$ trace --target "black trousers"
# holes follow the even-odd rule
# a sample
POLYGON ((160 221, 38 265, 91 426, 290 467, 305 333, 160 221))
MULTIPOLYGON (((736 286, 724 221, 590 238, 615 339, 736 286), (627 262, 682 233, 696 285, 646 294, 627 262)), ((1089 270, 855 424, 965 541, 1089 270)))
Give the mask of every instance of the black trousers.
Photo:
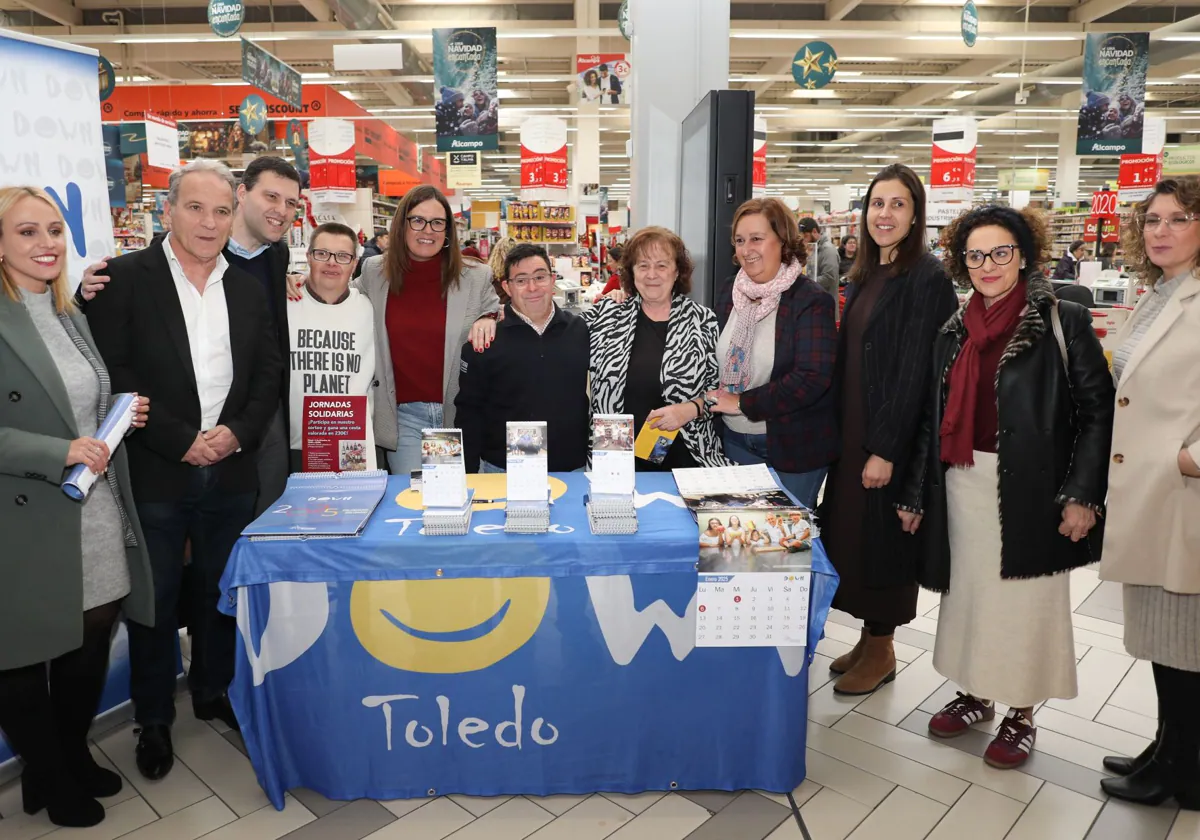
POLYGON ((194 700, 210 701, 225 693, 233 677, 236 642, 236 621, 218 611, 221 578, 231 551, 242 530, 253 520, 256 493, 231 494, 219 489, 217 467, 195 467, 190 478, 190 485, 182 500, 168 503, 139 503, 137 507, 151 561, 155 589, 156 625, 148 628, 130 621, 131 694, 138 724, 173 724, 175 717, 174 697, 176 681, 175 657, 180 599, 189 599, 185 609, 192 638, 192 659, 187 681, 194 700), (191 540, 191 565, 188 571, 188 586, 184 587, 184 545, 191 540))
POLYGON ((88 758, 87 737, 103 692, 108 669, 112 632, 120 610, 119 601, 85 611, 83 641, 81 646, 48 662, 0 671, 0 727, 9 743, 30 769, 46 778, 57 779, 72 766, 88 758))

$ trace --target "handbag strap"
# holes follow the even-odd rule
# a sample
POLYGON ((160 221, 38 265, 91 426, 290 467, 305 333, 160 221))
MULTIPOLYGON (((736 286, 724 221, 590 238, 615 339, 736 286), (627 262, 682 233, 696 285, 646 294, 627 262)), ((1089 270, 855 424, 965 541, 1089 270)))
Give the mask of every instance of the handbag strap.
POLYGON ((1059 348, 1064 370, 1067 374, 1069 381, 1069 365, 1067 348, 1057 301, 1052 304, 1051 313, 1051 320, 1052 330, 1059 348))

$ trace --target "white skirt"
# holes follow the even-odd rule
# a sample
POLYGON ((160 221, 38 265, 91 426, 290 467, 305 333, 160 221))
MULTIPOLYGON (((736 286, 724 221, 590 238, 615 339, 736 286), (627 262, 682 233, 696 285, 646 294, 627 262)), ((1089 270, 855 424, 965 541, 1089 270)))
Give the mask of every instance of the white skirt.
POLYGON ((950 590, 941 599, 934 657, 934 669, 972 695, 1017 708, 1032 707, 1050 698, 1072 699, 1078 693, 1070 600, 1070 576, 1066 573, 1029 579, 1001 579, 1001 529, 998 499, 998 455, 975 451, 973 468, 947 470, 948 523, 951 560, 950 590))

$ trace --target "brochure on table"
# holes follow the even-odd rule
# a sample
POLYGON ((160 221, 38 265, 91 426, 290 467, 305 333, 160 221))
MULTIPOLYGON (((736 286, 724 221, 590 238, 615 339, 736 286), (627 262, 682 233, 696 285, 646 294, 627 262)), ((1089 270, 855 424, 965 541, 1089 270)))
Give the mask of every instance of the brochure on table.
POLYGON ((545 533, 550 524, 547 425, 545 421, 519 421, 506 423, 506 516, 505 531, 511 533, 545 533))
POLYGON ((718 468, 692 468, 672 470, 680 495, 694 515, 699 511, 714 508, 765 507, 789 507, 794 505, 792 499, 777 483, 766 465, 750 465, 718 468))
POLYGON ((301 539, 350 537, 359 535, 386 491, 388 473, 382 469, 356 472, 298 473, 289 476, 284 492, 277 502, 243 531, 243 535, 255 539, 301 539))

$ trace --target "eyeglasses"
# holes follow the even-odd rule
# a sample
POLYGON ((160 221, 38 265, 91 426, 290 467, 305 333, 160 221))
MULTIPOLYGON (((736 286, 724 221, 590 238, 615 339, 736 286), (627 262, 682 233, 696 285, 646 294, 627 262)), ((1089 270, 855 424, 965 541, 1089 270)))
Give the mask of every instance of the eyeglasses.
POLYGON ((343 252, 334 252, 324 249, 312 249, 309 253, 313 259, 319 262, 328 262, 332 257, 339 265, 350 265, 354 260, 356 255, 351 253, 343 252))
POLYGON ((436 232, 444 232, 447 227, 447 220, 443 218, 435 219, 427 219, 421 216, 412 215, 407 217, 407 222, 410 228, 416 231, 424 230, 428 226, 431 231, 436 232))
POLYGON ((519 275, 509 278, 509 283, 518 287, 522 288, 529 284, 540 286, 548 285, 553 279, 553 275, 545 270, 531 275, 519 275))
POLYGON ((1137 221, 1144 230, 1154 230, 1165 223, 1169 230, 1177 232, 1185 230, 1196 218, 1194 214, 1189 213, 1181 215, 1175 215, 1167 218, 1163 218, 1155 215, 1140 216, 1137 221))
POLYGON ((985 261, 990 258, 995 266, 1006 265, 1011 262, 1017 249, 1015 245, 996 246, 989 251, 971 250, 963 252, 963 257, 967 267, 972 269, 982 267, 985 261))

